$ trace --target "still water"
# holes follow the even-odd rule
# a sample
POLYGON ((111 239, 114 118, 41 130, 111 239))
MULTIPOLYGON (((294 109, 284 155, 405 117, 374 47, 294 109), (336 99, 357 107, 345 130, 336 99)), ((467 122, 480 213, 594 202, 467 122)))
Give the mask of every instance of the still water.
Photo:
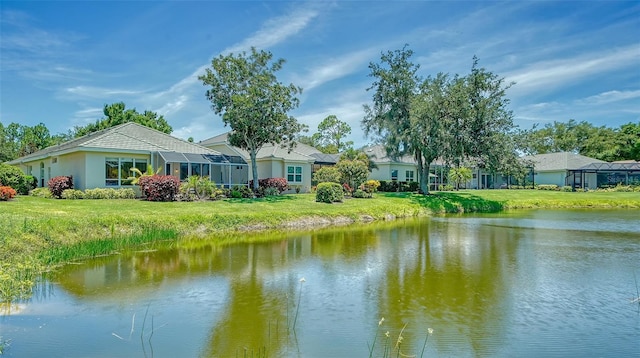
POLYGON ((184 242, 162 250, 127 253, 67 266, 39 290, 34 297, 0 316, 0 335, 11 343, 4 353, 9 357, 365 357, 404 356, 439 357, 640 357, 640 303, 633 303, 640 289, 640 211, 636 210, 539 210, 477 215, 449 216, 272 236, 256 244, 211 245, 205 242, 184 242))

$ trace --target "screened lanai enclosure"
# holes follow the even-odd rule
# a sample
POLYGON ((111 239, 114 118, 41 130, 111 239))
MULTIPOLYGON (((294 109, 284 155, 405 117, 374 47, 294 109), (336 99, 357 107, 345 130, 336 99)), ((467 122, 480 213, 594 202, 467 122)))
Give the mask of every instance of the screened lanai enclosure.
POLYGON ((191 176, 200 176, 207 177, 219 187, 224 188, 230 188, 236 185, 248 185, 248 165, 242 157, 219 154, 201 154, 170 152, 155 152, 152 157, 152 162, 155 163, 155 167, 163 168, 164 173, 178 177, 182 182, 191 176))
POLYGON ((582 187, 582 184, 590 177, 596 180, 597 187, 604 187, 620 185, 640 185, 640 162, 630 161, 625 162, 599 163, 593 163, 582 167, 576 170, 570 170, 566 180, 568 185, 575 187, 582 187))

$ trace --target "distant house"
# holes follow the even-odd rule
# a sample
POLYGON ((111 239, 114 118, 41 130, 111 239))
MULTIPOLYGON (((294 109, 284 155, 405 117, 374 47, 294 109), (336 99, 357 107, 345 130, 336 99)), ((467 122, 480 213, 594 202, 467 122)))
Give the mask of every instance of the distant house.
MULTIPOLYGON (((299 188, 301 192, 307 192, 311 190, 312 167, 316 159, 310 155, 314 151, 309 149, 310 147, 297 143, 296 147, 291 150, 287 148, 283 148, 279 145, 266 144, 258 151, 256 159, 258 170, 259 179, 274 178, 286 178, 290 187, 295 188, 299 188)), ((229 155, 238 155, 242 157, 250 167, 251 161, 248 151, 229 145, 228 132, 199 142, 199 144, 207 148, 229 155)), ((249 168, 249 180, 253 179, 252 171, 249 168)))
POLYGON ((607 163, 600 160, 569 152, 560 152, 558 153, 551 153, 526 156, 521 159, 533 162, 534 184, 554 184, 560 186, 570 186, 576 188, 583 188, 594 189, 598 187, 598 182, 596 172, 582 172, 578 169, 595 164, 607 163))
POLYGON ((154 169, 162 167, 162 174, 173 175, 183 180, 192 175, 208 176, 219 185, 227 187, 238 184, 247 185, 247 162, 238 155, 226 155, 214 150, 176 138, 156 130, 134 123, 125 123, 56 145, 8 162, 8 164, 20 167, 24 172, 37 178, 39 186, 44 187, 50 178, 63 175, 73 175, 74 188, 82 190, 93 188, 118 188, 131 186, 129 178, 133 175, 132 168, 137 168, 144 173, 150 164, 154 169))

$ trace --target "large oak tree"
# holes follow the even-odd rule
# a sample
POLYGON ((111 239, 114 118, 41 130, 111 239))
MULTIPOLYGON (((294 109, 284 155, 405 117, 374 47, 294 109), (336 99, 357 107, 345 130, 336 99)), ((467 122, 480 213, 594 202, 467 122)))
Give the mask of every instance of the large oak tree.
POLYGON ((250 53, 243 52, 239 54, 220 55, 212 60, 211 68, 207 68, 205 74, 198 77, 205 86, 211 86, 206 92, 206 97, 211 101, 213 111, 222 117, 224 124, 230 126, 232 130, 229 134, 228 139, 230 144, 248 151, 251 161, 254 191, 258 189, 258 170, 256 160, 257 153, 266 144, 287 145, 291 150, 295 144, 294 138, 305 127, 287 113, 299 105, 299 100, 296 96, 303 89, 292 84, 286 85, 277 80, 275 73, 282 69, 285 59, 280 59, 273 61, 271 52, 252 48, 250 53))
POLYGON ((374 84, 367 90, 373 90, 373 105, 364 105, 365 115, 362 124, 366 134, 374 134, 379 142, 384 144, 388 154, 392 157, 412 155, 417 162, 421 192, 427 194, 428 190, 429 167, 435 159, 441 158, 454 167, 458 167, 470 161, 496 172, 504 165, 504 159, 507 155, 512 163, 516 160, 515 149, 507 139, 509 132, 513 130, 512 114, 507 107, 509 101, 504 94, 509 85, 496 75, 477 66, 478 60, 474 58, 471 74, 464 76, 441 74, 423 79, 417 75, 418 65, 410 61, 413 51, 406 46, 400 50, 382 53, 380 63, 370 63, 370 76, 374 78, 374 84))

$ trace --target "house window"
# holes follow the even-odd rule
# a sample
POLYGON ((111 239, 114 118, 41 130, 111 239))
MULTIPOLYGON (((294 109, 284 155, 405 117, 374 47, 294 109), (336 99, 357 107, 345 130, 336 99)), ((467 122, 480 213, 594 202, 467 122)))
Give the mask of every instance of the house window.
POLYGON ((406 181, 410 182, 415 180, 414 173, 414 171, 408 171, 410 170, 406 171, 406 181))
POLYGON ((197 163, 191 163, 191 176, 201 176, 201 164, 197 163))
POLYGON ((289 182, 302 183, 302 166, 287 166, 287 181, 289 182))
POLYGON ((391 180, 393 181, 397 181, 398 179, 398 170, 392 170, 391 173, 391 180))
POLYGON ((188 173, 189 167, 188 163, 180 163, 180 177, 179 177, 181 181, 184 180, 186 180, 188 177, 188 173))
POLYGON ((129 178, 136 175, 131 169, 134 168, 138 168, 141 172, 145 172, 147 168, 147 159, 120 158, 105 158, 105 185, 110 186, 131 185, 131 181, 129 178))
POLYGON ((57 159, 59 158, 55 157, 51 159, 52 164, 56 164, 57 163, 57 159))

